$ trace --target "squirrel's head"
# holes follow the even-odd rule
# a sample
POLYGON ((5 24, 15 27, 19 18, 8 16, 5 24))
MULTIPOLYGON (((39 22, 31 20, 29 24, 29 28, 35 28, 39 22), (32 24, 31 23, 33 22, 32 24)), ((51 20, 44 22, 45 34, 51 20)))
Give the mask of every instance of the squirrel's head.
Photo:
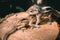
POLYGON ((38 5, 34 5, 30 7, 29 7, 27 11, 28 12, 32 15, 35 15, 39 13, 39 6, 38 5))

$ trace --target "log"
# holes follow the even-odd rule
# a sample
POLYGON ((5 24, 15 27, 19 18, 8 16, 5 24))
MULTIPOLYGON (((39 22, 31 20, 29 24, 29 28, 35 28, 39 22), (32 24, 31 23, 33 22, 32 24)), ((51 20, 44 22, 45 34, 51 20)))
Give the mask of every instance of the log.
POLYGON ((8 40, 56 40, 57 37, 59 32, 58 24, 55 22, 53 22, 52 25, 47 24, 41 25, 40 24, 40 28, 32 28, 34 29, 31 28, 27 29, 23 31, 24 30, 19 30, 12 34, 8 37, 8 40))
MULTIPOLYGON (((57 22, 52 22, 52 25, 49 25, 49 24, 40 25, 40 28, 33 28, 31 27, 31 28, 29 28, 23 31, 23 30, 19 30, 15 32, 10 35, 9 35, 8 40, 55 40, 57 37, 59 33, 59 27, 58 27, 58 23, 57 22)), ((18 24, 15 24, 19 22, 19 20, 22 17, 23 14, 25 14, 26 17, 26 13, 28 14, 27 12, 21 12, 23 13, 22 15, 20 13, 17 13, 19 15, 16 17, 16 14, 13 15, 13 16, 10 16, 10 17, 6 18, 6 20, 3 21, 2 23, 0 24, 0 38, 2 38, 5 34, 7 32, 12 29, 11 28, 12 28, 18 24)))

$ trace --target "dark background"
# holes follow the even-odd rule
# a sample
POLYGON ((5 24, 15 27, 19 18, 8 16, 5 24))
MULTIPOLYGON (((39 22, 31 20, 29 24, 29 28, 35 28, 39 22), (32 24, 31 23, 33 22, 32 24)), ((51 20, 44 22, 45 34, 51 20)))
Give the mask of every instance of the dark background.
MULTIPOLYGON (((25 10, 30 6, 33 4, 31 0, 0 0, 0 15, 1 19, 3 17, 5 17, 5 15, 13 12, 20 12, 20 8, 18 9, 16 8, 17 6, 23 8, 25 10)), ((43 3, 47 5, 51 6, 56 9, 60 11, 60 0, 43 0, 43 3)))
POLYGON ((56 9, 60 11, 60 0, 43 0, 44 3, 50 6, 51 6, 56 9))

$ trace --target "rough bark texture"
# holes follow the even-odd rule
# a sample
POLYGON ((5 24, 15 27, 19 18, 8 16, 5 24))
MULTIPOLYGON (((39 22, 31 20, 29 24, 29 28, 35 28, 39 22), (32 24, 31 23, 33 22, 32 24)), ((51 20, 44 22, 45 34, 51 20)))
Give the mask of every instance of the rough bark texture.
POLYGON ((41 25, 39 29, 35 28, 34 29, 30 28, 31 29, 24 30, 24 32, 21 30, 16 31, 16 32, 9 36, 8 40, 55 40, 57 38, 59 31, 58 26, 56 22, 53 22, 52 25, 44 24, 46 25, 41 25))
MULTIPOLYGON (((24 30, 19 30, 15 32, 8 37, 8 40, 55 40, 57 37, 59 33, 59 30, 57 22, 52 22, 52 25, 47 24, 41 25, 40 24, 40 28, 33 28, 32 30, 32 27, 27 29, 23 31, 24 30)), ((3 37, 5 33, 9 31, 10 30, 12 30, 10 29, 17 25, 18 21, 19 23, 19 18, 23 17, 21 16, 23 15, 18 15, 21 13, 18 13, 17 18, 16 15, 6 18, 6 20, 1 23, 0 26, 0 37, 3 37)), ((22 13, 26 14, 26 12, 24 12, 22 13)))

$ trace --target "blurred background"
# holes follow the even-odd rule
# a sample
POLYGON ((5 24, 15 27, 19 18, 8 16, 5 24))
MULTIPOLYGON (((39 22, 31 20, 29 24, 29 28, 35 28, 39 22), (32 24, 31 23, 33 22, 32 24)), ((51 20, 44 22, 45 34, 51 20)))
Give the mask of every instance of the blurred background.
MULTIPOLYGON (((0 16, 1 18, 4 17, 6 16, 4 15, 14 12, 14 13, 17 12, 28 10, 26 9, 33 4, 31 0, 0 0, 0 16)), ((60 11, 60 7, 59 3, 60 5, 60 0, 43 0, 43 3, 47 5, 51 6, 56 9, 60 11)))
POLYGON ((27 7, 31 5, 30 2, 32 1, 26 0, 0 0, 0 15, 1 19, 2 17, 6 17, 4 16, 10 13, 14 13, 22 11, 24 11, 28 8, 27 7))

